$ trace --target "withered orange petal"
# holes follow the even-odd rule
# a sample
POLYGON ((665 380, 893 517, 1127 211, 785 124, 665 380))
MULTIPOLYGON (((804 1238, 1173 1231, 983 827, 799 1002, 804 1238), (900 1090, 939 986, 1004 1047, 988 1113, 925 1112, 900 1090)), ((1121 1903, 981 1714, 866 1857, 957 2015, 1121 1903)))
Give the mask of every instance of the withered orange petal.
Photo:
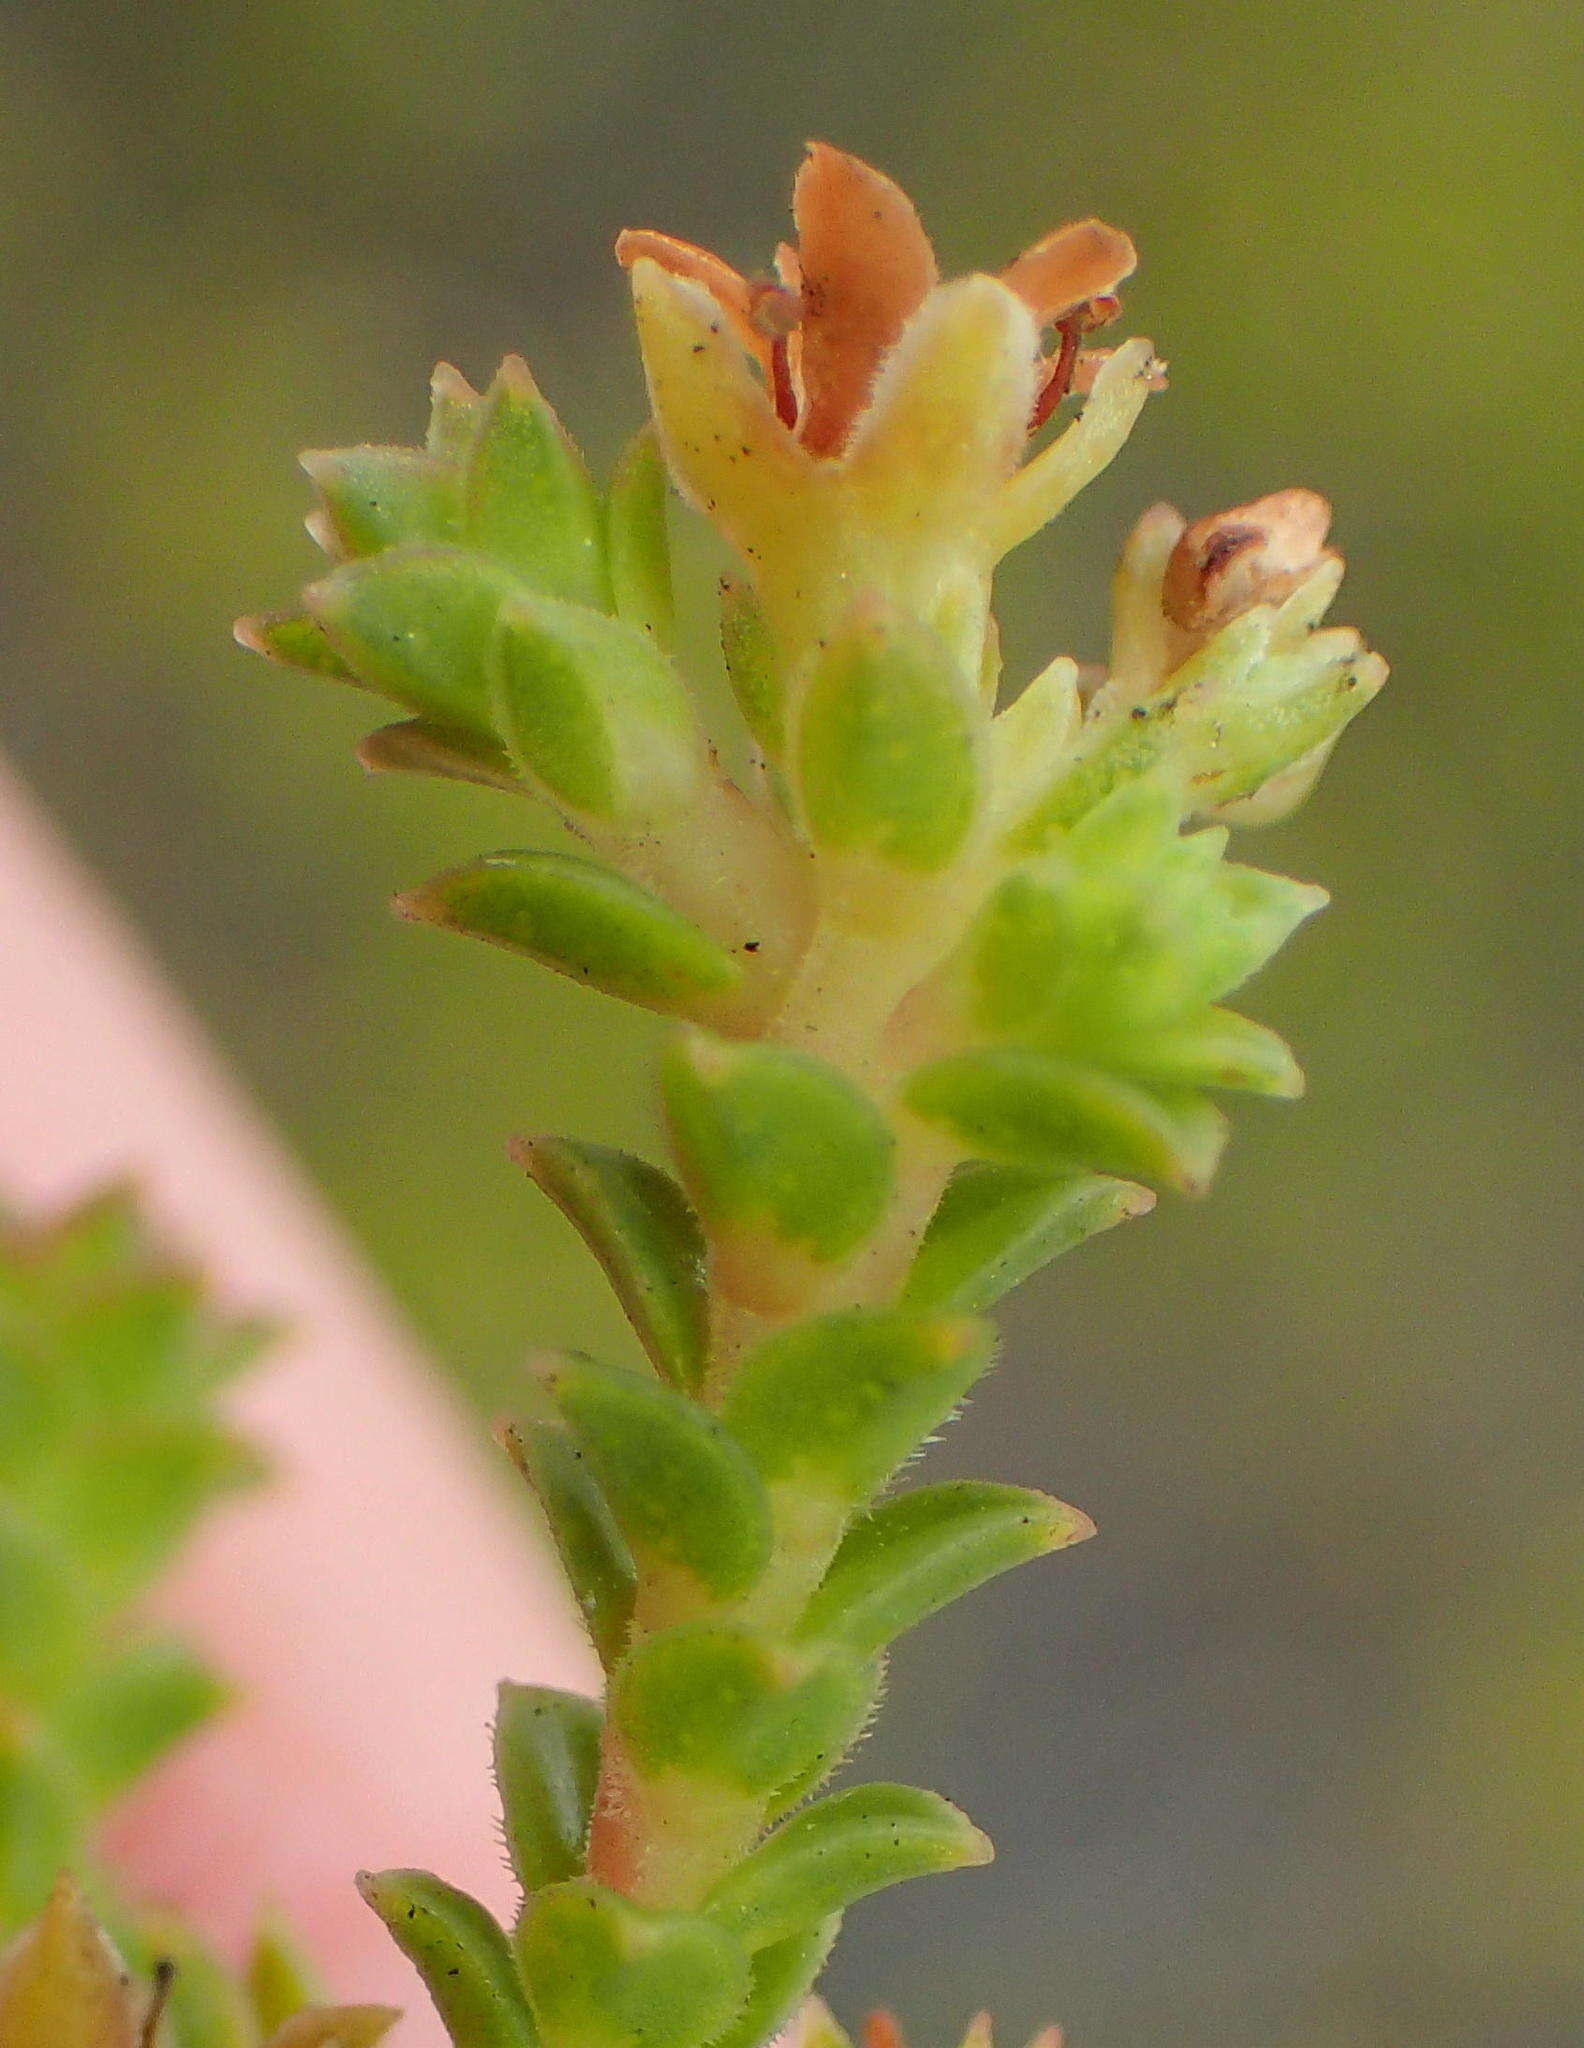
POLYGON ((708 250, 658 231, 627 229, 619 234, 614 248, 618 261, 628 270, 641 258, 651 258, 669 273, 705 287, 720 304, 741 341, 757 359, 764 360, 768 344, 753 320, 754 291, 746 279, 728 263, 708 250))
POLYGON ((939 277, 933 251, 911 202, 895 183, 860 160, 821 143, 811 143, 795 183, 794 200, 804 291, 801 366, 807 401, 800 434, 812 453, 829 454, 839 449, 864 402, 883 358, 939 277))
POLYGON ((887 2009, 881 2008, 870 2012, 863 2023, 862 2038, 863 2048, 905 2048, 904 2036, 896 2016, 887 2009))
POLYGON ((777 244, 774 263, 776 274, 781 284, 790 290, 801 291, 803 283, 803 272, 798 250, 794 244, 784 241, 777 244))
POLYGON ((1001 273, 1002 281, 1022 298, 1042 326, 1051 324, 1090 300, 1110 294, 1136 267, 1137 255, 1130 238, 1099 220, 1092 219, 1061 227, 1032 245, 1001 273))

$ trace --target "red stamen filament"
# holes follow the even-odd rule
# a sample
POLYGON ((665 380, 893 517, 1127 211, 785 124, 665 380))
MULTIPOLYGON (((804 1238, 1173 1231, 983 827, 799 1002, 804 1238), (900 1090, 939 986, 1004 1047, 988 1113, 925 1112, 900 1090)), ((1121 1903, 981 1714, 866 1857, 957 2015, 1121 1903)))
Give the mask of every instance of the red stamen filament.
POLYGON ((771 379, 771 392, 777 419, 790 430, 795 430, 798 422, 798 405, 791 372, 788 334, 783 333, 772 338, 770 353, 771 379))
POLYGON ((1070 390, 1077 363, 1082 335, 1087 329, 1085 310, 1081 308, 1056 324, 1061 346, 1033 406, 1028 431, 1032 434, 1046 423, 1070 390))

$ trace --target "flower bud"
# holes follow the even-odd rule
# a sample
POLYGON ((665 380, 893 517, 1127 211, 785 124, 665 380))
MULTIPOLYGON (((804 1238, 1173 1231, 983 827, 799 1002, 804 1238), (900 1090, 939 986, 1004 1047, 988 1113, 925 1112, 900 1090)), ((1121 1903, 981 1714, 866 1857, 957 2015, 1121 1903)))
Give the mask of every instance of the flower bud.
POLYGON ((1281 603, 1332 555, 1324 547, 1332 510, 1323 496, 1295 487, 1195 521, 1184 529, 1167 561, 1162 588, 1162 608, 1173 625, 1201 639, 1257 605, 1281 603))

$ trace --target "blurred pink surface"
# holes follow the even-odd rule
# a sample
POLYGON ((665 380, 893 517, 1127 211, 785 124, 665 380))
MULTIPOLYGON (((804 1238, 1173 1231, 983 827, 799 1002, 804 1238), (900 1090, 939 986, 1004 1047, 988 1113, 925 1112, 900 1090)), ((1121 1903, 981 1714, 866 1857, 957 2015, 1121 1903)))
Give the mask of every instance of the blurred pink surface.
POLYGON ((228 1303, 286 1318, 289 1336, 238 1390, 233 1412, 279 1468, 273 1485, 217 1516, 189 1551, 160 1605, 235 1681, 242 1703, 181 1753, 115 1822, 109 1849, 144 1892, 176 1903, 234 1955, 243 1950, 261 1904, 278 1903, 313 1947, 337 1995, 405 2004, 401 2048, 429 2048, 443 2039, 411 1974, 350 1884, 355 1868, 425 1864, 505 1911, 510 1901, 489 1777, 487 1725, 500 1676, 594 1690, 598 1675, 555 1573, 532 1541, 481 1443, 470 1435, 335 1226, 100 896, 0 766, 0 1031, 0 1189, 16 1205, 49 1212, 130 1171, 175 1247, 204 1264, 228 1303))

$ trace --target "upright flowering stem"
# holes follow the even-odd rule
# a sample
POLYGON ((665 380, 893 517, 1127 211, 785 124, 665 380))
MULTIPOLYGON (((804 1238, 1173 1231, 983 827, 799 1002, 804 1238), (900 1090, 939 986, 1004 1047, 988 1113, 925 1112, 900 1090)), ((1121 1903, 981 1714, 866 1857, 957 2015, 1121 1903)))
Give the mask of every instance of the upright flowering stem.
POLYGON ((518 1156, 601 1261, 647 1355, 644 1371, 550 1357, 501 1436, 540 1498, 610 1680, 602 1705, 534 1688, 502 1688, 496 1763, 523 1910, 509 1934, 460 1892, 420 1872, 368 1877, 364 1891, 422 1972, 459 2048, 756 2048, 804 1996, 850 1902, 886 1883, 986 1859, 985 1837, 934 1795, 882 1784, 815 1798, 873 1715, 889 1642, 992 1574, 1091 1533, 1085 1516, 1031 1490, 968 1481, 890 1491, 897 1472, 964 1398, 992 1356, 985 1310, 1050 1257, 1212 1174, 1226 1131, 1210 1091, 1298 1092, 1298 1068, 1275 1034, 1219 1005, 1324 899, 1319 891, 1225 861, 1228 828, 1294 800, 1386 671, 1351 632, 1318 627, 1340 577, 1322 500, 1290 491, 1190 525, 1165 506, 1147 512, 1121 557, 1111 667, 1089 687, 1063 655, 1006 701, 991 603, 994 569, 1116 455, 1163 371, 1147 341, 1090 350, 1136 260, 1127 237, 1094 220, 1056 230, 999 273, 945 281, 907 197, 868 165, 816 144, 796 180, 796 238, 755 278, 660 232, 622 235, 654 417, 601 494, 523 365, 513 358, 483 395, 443 368, 426 447, 342 449, 307 458, 332 567, 295 614, 243 622, 248 646, 387 696, 407 715, 364 743, 368 766, 459 777, 550 804, 586 851, 491 854, 405 894, 408 917, 485 938, 678 1021, 659 1075, 675 1170, 569 1138, 524 1140, 518 1156), (720 625, 741 731, 712 733, 672 654, 667 480, 733 548, 720 625))

